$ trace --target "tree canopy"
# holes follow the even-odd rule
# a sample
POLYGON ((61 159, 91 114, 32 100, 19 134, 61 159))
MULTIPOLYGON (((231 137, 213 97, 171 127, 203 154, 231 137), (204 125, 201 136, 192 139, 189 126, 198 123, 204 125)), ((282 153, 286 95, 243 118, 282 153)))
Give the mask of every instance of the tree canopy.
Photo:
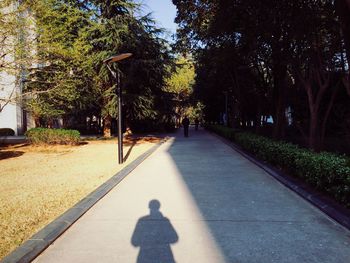
MULTIPOLYGON (((178 9, 176 20, 179 26, 176 46, 179 51, 193 52, 196 62, 196 82, 194 89, 205 105, 205 113, 208 121, 218 121, 220 114, 225 111, 225 96, 228 96, 229 122, 231 126, 242 127, 250 127, 261 132, 268 127, 267 119, 272 115, 273 121, 273 130, 270 134, 277 138, 287 138, 291 131, 304 137, 310 147, 316 150, 321 148, 325 134, 332 131, 329 120, 337 117, 336 106, 343 105, 343 122, 350 118, 349 99, 346 95, 346 89, 349 85, 349 25, 350 10, 348 1, 342 0, 335 1, 319 0, 314 1, 228 0, 172 0, 178 9)), ((348 128, 338 126, 337 132, 348 133, 348 128)))

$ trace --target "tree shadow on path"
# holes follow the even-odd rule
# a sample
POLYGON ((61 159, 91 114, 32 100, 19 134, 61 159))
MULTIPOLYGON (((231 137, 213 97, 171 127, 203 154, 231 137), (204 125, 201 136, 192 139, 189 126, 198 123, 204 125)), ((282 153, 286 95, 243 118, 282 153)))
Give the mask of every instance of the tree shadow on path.
POLYGON ((160 202, 157 200, 151 200, 149 203, 150 214, 139 219, 134 230, 131 241, 132 245, 136 247, 140 247, 140 249, 137 260, 137 263, 155 263, 160 262, 175 263, 174 257, 170 245, 176 243, 178 240, 178 236, 176 232, 169 219, 163 216, 161 212, 159 211, 160 207, 160 202))
POLYGON ((12 158, 18 157, 23 155, 25 153, 22 151, 1 151, 1 148, 0 150, 0 160, 2 160, 12 158))

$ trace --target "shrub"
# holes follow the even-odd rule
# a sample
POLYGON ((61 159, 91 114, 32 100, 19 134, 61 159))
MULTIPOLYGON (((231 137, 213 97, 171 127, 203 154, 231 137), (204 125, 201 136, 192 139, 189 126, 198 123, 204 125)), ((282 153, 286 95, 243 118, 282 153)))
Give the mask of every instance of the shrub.
POLYGON ((271 164, 279 167, 287 171, 290 175, 299 177, 315 187, 315 188, 328 193, 350 208, 350 169, 348 157, 326 152, 316 153, 310 150, 301 148, 293 144, 280 141, 276 141, 262 136, 244 132, 234 132, 234 130, 228 131, 226 127, 216 127, 210 126, 209 129, 229 139, 234 141, 246 150, 252 153, 259 158, 271 164))
POLYGON ((10 128, 0 128, 0 136, 13 136, 15 135, 15 131, 10 128))
POLYGON ((234 135, 235 131, 231 128, 225 126, 219 125, 205 125, 205 128, 218 134, 228 139, 232 140, 234 139, 234 135))
POLYGON ((25 134, 27 138, 31 143, 36 144, 78 144, 78 143, 80 139, 80 135, 79 131, 75 130, 61 129, 36 128, 35 128, 28 130, 25 134))

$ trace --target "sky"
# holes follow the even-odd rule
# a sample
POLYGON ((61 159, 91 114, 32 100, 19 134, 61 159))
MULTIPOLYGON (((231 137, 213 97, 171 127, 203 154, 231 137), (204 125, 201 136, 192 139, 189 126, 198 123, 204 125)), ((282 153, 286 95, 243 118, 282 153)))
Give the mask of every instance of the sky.
POLYGON ((152 17, 156 20, 158 25, 163 28, 170 32, 168 37, 166 37, 170 40, 171 39, 171 35, 175 33, 176 31, 176 25, 174 21, 176 14, 176 7, 173 5, 171 0, 138 0, 138 2, 143 3, 143 14, 152 13, 152 17))

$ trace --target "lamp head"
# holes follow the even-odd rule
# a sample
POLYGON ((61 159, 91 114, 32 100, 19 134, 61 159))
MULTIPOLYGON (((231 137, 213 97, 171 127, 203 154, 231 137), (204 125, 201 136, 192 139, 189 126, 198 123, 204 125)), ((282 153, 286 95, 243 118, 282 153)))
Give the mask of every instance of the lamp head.
POLYGON ((106 63, 110 63, 120 61, 129 57, 132 56, 132 53, 124 53, 119 55, 113 56, 104 60, 103 62, 106 63))

